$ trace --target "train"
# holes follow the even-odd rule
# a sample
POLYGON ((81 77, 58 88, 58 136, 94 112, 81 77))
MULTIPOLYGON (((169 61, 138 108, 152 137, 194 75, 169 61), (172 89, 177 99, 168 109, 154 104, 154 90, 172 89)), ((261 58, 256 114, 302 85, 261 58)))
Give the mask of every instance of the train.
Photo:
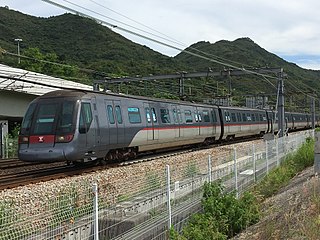
MULTIPOLYGON (((43 95, 37 98, 30 103, 23 120, 19 136, 19 142, 18 155, 20 160, 30 162, 63 162, 76 164, 93 161, 109 162, 114 161, 122 161, 135 157, 141 153, 158 151, 170 148, 177 148, 197 144, 210 144, 218 142, 232 140, 238 138, 277 132, 278 126, 276 113, 269 110, 219 106, 164 99, 156 99, 138 96, 76 90, 56 90, 43 95)), ((311 128, 311 115, 304 113, 293 113, 285 112, 285 124, 288 131, 311 128)))

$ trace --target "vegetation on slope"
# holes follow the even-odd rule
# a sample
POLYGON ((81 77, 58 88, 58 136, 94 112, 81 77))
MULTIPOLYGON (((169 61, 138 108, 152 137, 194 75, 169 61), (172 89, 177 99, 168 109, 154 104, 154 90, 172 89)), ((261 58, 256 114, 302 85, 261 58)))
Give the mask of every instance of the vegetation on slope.
MULTIPOLYGON (((91 84, 94 79, 103 79, 107 77, 132 76, 144 76, 173 73, 185 71, 191 72, 196 71, 219 71, 226 68, 220 64, 190 55, 184 51, 174 57, 169 57, 154 51, 147 47, 135 43, 114 32, 101 24, 90 19, 71 14, 64 14, 59 16, 44 18, 29 16, 0 6, 0 47, 10 52, 16 53, 17 49, 15 38, 21 38, 21 54, 35 58, 69 65, 72 67, 50 67, 46 64, 38 64, 33 61, 22 59, 20 65, 18 66, 16 57, 11 57, 6 54, 0 55, 0 62, 12 66, 22 67, 31 70, 36 70, 46 74, 91 84), (83 68, 94 70, 92 71, 83 71, 83 68)), ((262 48, 248 38, 241 38, 234 41, 223 40, 213 43, 203 41, 193 44, 185 50, 194 52, 233 66, 246 68, 269 67, 283 68, 288 77, 285 83, 287 106, 293 105, 290 110, 298 110, 295 105, 308 102, 303 110, 309 109, 309 100, 305 101, 305 96, 296 90, 309 91, 320 88, 320 71, 315 71, 303 69, 292 63, 287 62, 262 48), (292 104, 290 100, 294 100, 297 102, 292 104)), ((251 75, 246 75, 239 77, 232 77, 185 79, 184 94, 181 98, 191 101, 200 101, 227 96, 232 98, 233 105, 244 105, 245 101, 244 97, 248 95, 268 95, 274 107, 276 100, 276 91, 277 79, 267 79, 251 75)), ((160 97, 169 97, 174 98, 179 95, 178 79, 162 81, 143 83, 136 82, 128 84, 119 84, 108 86, 114 91, 120 91, 125 93, 152 96, 159 95, 159 89, 161 89, 160 97)))
MULTIPOLYGON (((314 164, 314 141, 308 138, 307 141, 296 153, 289 154, 279 167, 273 170, 259 183, 254 187, 253 191, 244 193, 240 199, 236 199, 235 194, 231 193, 224 193, 223 188, 220 183, 205 184, 202 202, 203 212, 192 216, 191 220, 188 222, 180 235, 171 228, 171 239, 179 240, 194 239, 200 240, 211 239, 227 239, 235 235, 249 226, 257 222, 261 215, 260 209, 262 208, 264 201, 271 197, 286 186, 293 177, 306 168, 314 164)), ((312 216, 305 219, 309 222, 308 227, 299 227, 295 234, 307 237, 312 235, 319 237, 318 228, 320 223, 318 214, 320 210, 319 197, 312 195, 311 204, 313 205, 312 216)), ((274 232, 270 232, 268 227, 274 227, 274 222, 267 223, 265 221, 261 232, 262 236, 255 237, 251 235, 240 239, 271 239, 274 232)), ((285 225, 287 223, 277 222, 277 224, 285 225)), ((284 203, 284 209, 288 205, 284 203)), ((294 215, 288 217, 294 218, 294 215)), ((305 225, 302 221, 301 224, 305 225)))

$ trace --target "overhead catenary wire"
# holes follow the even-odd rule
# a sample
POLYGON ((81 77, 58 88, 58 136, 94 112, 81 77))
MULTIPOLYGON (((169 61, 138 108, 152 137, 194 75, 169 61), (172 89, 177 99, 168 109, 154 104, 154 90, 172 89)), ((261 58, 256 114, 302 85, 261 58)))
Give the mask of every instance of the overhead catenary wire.
MULTIPOLYGON (((87 17, 94 20, 102 23, 113 28, 116 28, 122 31, 150 41, 179 51, 184 52, 190 55, 201 58, 205 60, 213 62, 219 64, 223 66, 228 67, 246 72, 254 75, 263 76, 271 78, 278 78, 276 77, 248 70, 242 67, 238 67, 234 65, 230 64, 201 55, 197 53, 192 52, 188 50, 185 50, 181 48, 168 43, 163 42, 159 40, 149 37, 133 31, 127 29, 123 27, 118 26, 111 23, 98 18, 93 17, 89 15, 65 6, 57 3, 50 0, 41 0, 43 1, 54 5, 74 13, 78 14, 78 15, 87 17)), ((83 9, 87 9, 86 8, 79 6, 83 9)), ((66 0, 62 0, 66 2, 68 1, 66 0)), ((92 10, 88 10, 91 11, 92 13, 92 10)))
MULTIPOLYGON (((190 49, 206 55, 209 56, 214 57, 218 59, 234 63, 238 64, 241 66, 246 66, 252 68, 253 68, 253 66, 245 64, 235 61, 218 56, 211 53, 209 53, 205 52, 193 47, 189 46, 186 44, 159 31, 146 25, 135 20, 127 16, 101 4, 93 0, 88 0, 91 2, 118 15, 127 19, 150 30, 155 32, 166 37, 165 39, 177 44, 186 48, 188 47, 190 49)), ((145 32, 148 33, 150 32, 145 32)))
MULTIPOLYGON (((107 22, 106 21, 102 21, 91 16, 80 12, 76 10, 66 7, 52 1, 48 0, 41 0, 47 2, 48 2, 65 9, 67 8, 68 11, 75 12, 76 14, 83 15, 89 18, 103 22, 105 25, 113 27, 126 32, 146 39, 163 45, 180 51, 184 51, 185 53, 190 54, 194 56, 199 57, 206 60, 217 63, 224 66, 229 67, 247 72, 255 75, 262 76, 264 80, 266 80, 271 85, 274 87, 276 86, 268 80, 268 78, 272 78, 276 79, 278 77, 271 76, 266 74, 262 74, 254 72, 250 72, 250 70, 244 69, 246 68, 236 66, 228 63, 211 58, 207 57, 206 56, 215 56, 198 50, 198 49, 193 48, 189 48, 192 50, 193 49, 197 51, 198 53, 195 53, 191 51, 185 50, 167 43, 159 41, 155 39, 150 38, 146 36, 126 29, 107 22), (205 56, 201 55, 200 53, 204 54, 205 56)), ((84 8, 77 4, 74 4, 69 1, 65 0, 62 1, 64 1, 86 10, 107 18, 106 16, 98 13, 87 8, 84 8)), ((114 19, 110 18, 109 19, 125 25, 129 27, 134 27, 130 25, 114 19)), ((59 63, 53 63, 48 61, 42 60, 39 61, 60 65, 59 63)), ((150 34, 149 32, 136 28, 138 30, 150 34)), ((173 43, 180 44, 179 41, 170 41, 173 43)), ((231 61, 217 56, 214 57, 219 58, 224 60, 229 61, 231 61)), ((163 38, 161 39, 167 40, 171 37, 165 36, 169 38, 163 38)), ((94 70, 89 70, 90 72, 94 72, 94 70)), ((97 4, 94 0, 90 2, 94 2, 97 4)), ((151 29, 155 32, 157 30, 151 29)), ((153 35, 158 37, 160 37, 157 35, 153 35)), ((243 66, 244 64, 239 63, 243 66)), ((62 64, 62 65, 67 66, 69 65, 66 65, 62 64)), ((161 34, 163 33, 157 32, 161 34)), ((133 21, 135 20, 130 19, 133 21)))

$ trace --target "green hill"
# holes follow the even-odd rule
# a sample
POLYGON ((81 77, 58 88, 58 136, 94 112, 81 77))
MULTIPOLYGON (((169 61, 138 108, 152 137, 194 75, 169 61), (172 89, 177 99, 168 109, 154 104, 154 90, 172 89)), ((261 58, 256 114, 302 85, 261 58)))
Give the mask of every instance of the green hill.
MULTIPOLYGON (((298 91, 309 92, 320 88, 320 71, 307 70, 286 61, 262 48, 248 38, 241 38, 234 41, 227 41, 223 40, 213 43, 201 41, 192 45, 174 57, 168 57, 149 48, 135 43, 114 32, 108 28, 90 19, 71 14, 65 14, 58 16, 46 18, 33 17, 7 8, 0 7, 0 47, 15 54, 18 49, 14 38, 21 38, 21 54, 59 63, 75 66, 72 71, 64 69, 55 69, 47 64, 38 64, 22 59, 19 66, 52 75, 84 82, 91 83, 93 78, 100 79, 104 76, 114 77, 119 76, 141 76, 172 73, 183 71, 191 72, 196 71, 220 71, 225 67, 215 61, 226 63, 233 66, 246 68, 259 67, 281 67, 288 75, 285 85, 288 100, 292 99, 304 102, 305 96, 298 91), (193 52, 215 60, 209 61, 189 54, 185 51, 193 52), (78 68, 93 69, 96 75, 81 72, 78 68), (101 71, 104 75, 99 74, 101 71)), ((215 78, 185 79, 185 85, 186 99, 193 101, 202 101, 206 99, 229 94, 234 97, 235 102, 243 103, 242 95, 255 94, 275 95, 276 91, 271 84, 276 85, 276 81, 250 75, 228 78, 215 78)), ((128 93, 155 96, 160 90, 168 97, 176 95, 179 91, 178 81, 167 80, 162 82, 136 83, 129 86, 113 86, 113 90, 117 89, 128 93)), ((18 66, 16 58, 3 53, 0 57, 0 62, 13 66, 18 66)))
MULTIPOLYGON (((27 48, 36 48, 40 49, 42 53, 57 53, 59 62, 77 65, 77 66, 104 72, 111 75, 142 75, 171 72, 175 70, 179 70, 178 64, 175 59, 169 57, 156 52, 145 46, 142 46, 131 41, 90 19, 70 14, 64 14, 59 16, 47 18, 40 18, 26 15, 16 11, 0 7, 0 46, 5 50, 16 53, 17 49, 14 39, 19 38, 23 39, 21 46, 21 54, 27 48)), ((3 58, 0 62, 14 64, 17 60, 3 58)))

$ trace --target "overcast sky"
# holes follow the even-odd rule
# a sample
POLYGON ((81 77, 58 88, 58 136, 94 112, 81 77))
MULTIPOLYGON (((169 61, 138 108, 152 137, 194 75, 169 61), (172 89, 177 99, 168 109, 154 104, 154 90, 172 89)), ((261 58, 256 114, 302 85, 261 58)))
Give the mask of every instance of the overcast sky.
MULTIPOLYGON (((221 40, 227 40, 231 41, 243 37, 248 37, 266 50, 302 67, 310 69, 320 69, 320 0, 314 0, 205 0, 102 0, 50 0, 56 3, 63 5, 104 21, 175 46, 175 47, 183 49, 190 45, 199 41, 208 41, 212 43, 221 40), (79 6, 71 5, 71 1, 79 6), (137 28, 145 30, 143 32, 137 30, 137 28), (149 35, 145 32, 153 33, 155 35, 149 35), (167 42, 168 37, 173 41, 167 42)), ((7 6, 11 9, 35 16, 46 17, 64 14, 66 10, 40 0, 0 0, 1 6, 7 6)), ((113 28, 117 32, 134 41, 149 47, 168 56, 175 56, 179 51, 118 30, 113 28)))

